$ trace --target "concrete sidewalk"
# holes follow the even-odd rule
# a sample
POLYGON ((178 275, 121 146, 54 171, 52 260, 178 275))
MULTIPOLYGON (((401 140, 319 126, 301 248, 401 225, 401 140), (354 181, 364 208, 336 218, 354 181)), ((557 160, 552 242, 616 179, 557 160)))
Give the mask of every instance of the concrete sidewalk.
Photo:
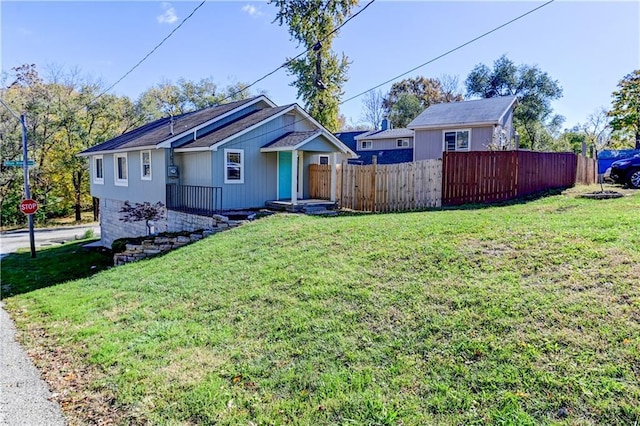
POLYGON ((4 305, 0 301, 0 426, 37 426, 41 425, 52 426, 61 426, 67 424, 58 404, 50 400, 51 392, 28 356, 21 346, 15 340, 15 325, 4 309, 4 305))

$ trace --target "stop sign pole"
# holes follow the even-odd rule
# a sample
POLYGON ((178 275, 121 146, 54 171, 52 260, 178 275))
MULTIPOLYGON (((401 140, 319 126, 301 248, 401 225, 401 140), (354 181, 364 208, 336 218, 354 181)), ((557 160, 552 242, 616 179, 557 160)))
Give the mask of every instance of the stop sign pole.
MULTIPOLYGON (((27 131, 26 124, 26 117, 24 113, 19 117, 0 97, 0 102, 21 124, 22 134, 23 156, 24 183, 25 189, 25 199, 31 199, 29 184, 28 165, 27 131)), ((27 214, 28 220, 30 244, 31 258, 35 258, 36 256, 35 246, 33 214, 27 214)))

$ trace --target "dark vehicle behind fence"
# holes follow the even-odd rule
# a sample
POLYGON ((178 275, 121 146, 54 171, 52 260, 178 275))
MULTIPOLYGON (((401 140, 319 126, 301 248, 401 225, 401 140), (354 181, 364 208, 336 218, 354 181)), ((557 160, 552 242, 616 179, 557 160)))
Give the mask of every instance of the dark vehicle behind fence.
POLYGON ((619 184, 625 184, 632 188, 640 189, 640 152, 632 157, 616 161, 611 164, 610 171, 608 174, 610 179, 619 184))

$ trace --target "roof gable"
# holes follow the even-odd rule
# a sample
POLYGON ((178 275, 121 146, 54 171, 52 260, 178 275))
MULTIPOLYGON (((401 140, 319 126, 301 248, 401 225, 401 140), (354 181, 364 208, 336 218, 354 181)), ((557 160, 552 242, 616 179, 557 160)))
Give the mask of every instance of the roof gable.
POLYGON ((415 129, 436 128, 457 125, 499 124, 506 113, 514 106, 517 101, 516 95, 500 97, 456 102, 436 104, 430 106, 411 122, 407 127, 411 129, 415 129))

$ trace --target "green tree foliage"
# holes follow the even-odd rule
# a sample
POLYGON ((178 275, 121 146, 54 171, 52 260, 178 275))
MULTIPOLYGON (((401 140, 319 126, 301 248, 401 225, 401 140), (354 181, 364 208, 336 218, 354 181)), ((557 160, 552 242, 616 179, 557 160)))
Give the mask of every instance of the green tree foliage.
POLYGON ((140 112, 146 121, 150 121, 171 115, 176 115, 216 105, 222 102, 228 102, 245 99, 251 96, 250 92, 243 90, 248 86, 243 83, 237 83, 220 89, 212 78, 206 78, 196 82, 181 78, 175 84, 167 80, 151 87, 141 94, 137 102, 140 112))
POLYGON ((493 69, 483 64, 476 65, 467 77, 465 83, 468 96, 475 96, 486 98, 513 95, 518 97, 519 104, 514 113, 514 123, 521 136, 521 146, 534 150, 544 148, 545 143, 549 138, 548 126, 554 127, 561 119, 557 116, 553 116, 551 101, 562 97, 562 89, 557 80, 553 80, 547 73, 540 70, 537 66, 523 65, 516 66, 510 59, 503 55, 493 63, 493 69))
POLYGON ((393 105, 389 114, 389 118, 395 128, 404 128, 416 117, 424 110, 420 99, 412 93, 402 93, 393 105))
POLYGON ((636 70, 625 76, 618 84, 619 90, 613 92, 612 110, 608 113, 611 118, 611 126, 619 138, 624 139, 626 135, 630 135, 629 139, 635 140, 635 149, 640 149, 640 70, 636 70))
POLYGON ((291 85, 297 88, 298 95, 303 101, 305 107, 312 116, 331 131, 339 131, 339 102, 343 92, 342 88, 347 79, 348 61, 345 55, 339 55, 331 51, 331 45, 336 33, 330 34, 344 21, 358 1, 354 0, 270 0, 278 9, 275 21, 280 25, 287 24, 292 40, 296 41, 308 51, 303 57, 288 61, 287 67, 290 74, 295 76, 296 80, 291 85))
MULTIPOLYGON (((23 65, 13 69, 14 81, 2 91, 1 95, 13 110, 26 113, 30 160, 35 160, 35 166, 30 172, 32 195, 41 205, 35 219, 39 220, 67 214, 74 210, 79 221, 81 208, 91 205, 87 161, 75 155, 82 150, 116 136, 138 125, 142 121, 136 115, 134 105, 128 98, 109 95, 97 97, 101 90, 101 85, 81 76, 76 71, 68 72, 52 70, 45 81, 39 74, 35 65, 23 65)), ((20 169, 3 167, 0 183, 0 202, 3 224, 22 224, 26 218, 17 210, 17 201, 23 197, 23 184, 20 169)), ((10 120, 3 110, 0 133, 3 159, 11 160, 22 159, 21 134, 17 120, 10 120)))

